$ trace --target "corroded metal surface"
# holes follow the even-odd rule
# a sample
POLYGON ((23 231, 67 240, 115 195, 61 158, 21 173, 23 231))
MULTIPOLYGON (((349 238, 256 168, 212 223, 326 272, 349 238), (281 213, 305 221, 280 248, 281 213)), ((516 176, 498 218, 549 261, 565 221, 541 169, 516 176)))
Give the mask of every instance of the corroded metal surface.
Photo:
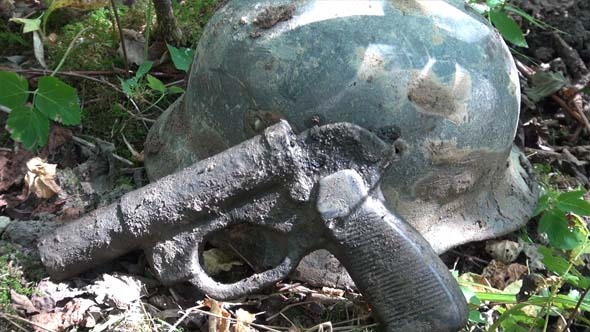
POLYGON ((405 0, 358 1, 280 0, 275 1, 235 0, 229 2, 215 14, 205 30, 197 50, 185 96, 164 113, 151 130, 146 145, 146 166, 151 179, 157 179, 246 140, 282 118, 288 120, 297 132, 322 124, 338 122, 354 123, 370 130, 389 143, 399 138, 397 146, 401 153, 395 171, 385 174, 382 189, 388 205, 421 232, 438 253, 460 244, 506 234, 522 226, 532 214, 538 193, 527 162, 512 145, 518 119, 520 96, 518 77, 513 61, 503 40, 483 18, 466 8, 462 0, 437 1, 405 0))
POLYGON ((46 235, 39 242, 40 256, 50 275, 56 279, 63 279, 84 271, 135 249, 143 249, 155 273, 164 284, 190 282, 206 294, 216 299, 232 299, 257 291, 286 277, 303 257, 312 251, 322 248, 334 253, 347 269, 361 292, 371 303, 377 317, 388 331, 458 331, 467 321, 467 305, 460 289, 448 270, 428 243, 413 227, 385 207, 379 185, 383 172, 395 168, 397 157, 394 146, 381 140, 374 134, 356 125, 341 123, 315 127, 296 136, 286 122, 282 121, 264 130, 263 134, 123 196, 118 202, 93 212, 46 235), (277 249, 284 247, 287 254, 277 266, 231 284, 218 283, 203 271, 201 255, 208 237, 217 231, 239 224, 248 224, 266 228, 284 235, 285 240, 273 245, 277 249))

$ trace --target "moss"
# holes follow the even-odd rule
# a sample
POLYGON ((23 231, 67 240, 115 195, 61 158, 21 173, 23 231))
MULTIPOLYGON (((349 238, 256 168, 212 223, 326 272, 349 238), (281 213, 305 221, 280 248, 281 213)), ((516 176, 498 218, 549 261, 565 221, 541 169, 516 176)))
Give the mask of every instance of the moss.
POLYGON ((46 274, 38 257, 27 255, 16 246, 5 242, 0 242, 0 274, 3 278, 0 278, 0 310, 10 310, 10 289, 20 294, 28 296, 32 295, 34 290, 31 286, 32 282, 36 282, 43 278, 46 274))
POLYGON ((19 54, 22 52, 30 52, 32 45, 32 38, 27 42, 27 36, 22 34, 19 27, 17 25, 9 24, 7 20, 0 20, 0 56, 9 56, 19 54))
POLYGON ((48 60, 53 68, 64 56, 68 47, 76 35, 85 28, 89 29, 84 32, 76 43, 65 62, 61 70, 103 70, 112 68, 118 58, 116 50, 117 46, 113 26, 108 9, 99 9, 89 13, 85 17, 80 20, 64 26, 57 32, 57 42, 54 44, 47 44, 48 60))
POLYGON ((219 0, 208 0, 194 1, 187 0, 178 2, 173 0, 173 8, 179 27, 182 31, 188 47, 196 48, 204 27, 215 11, 215 10, 220 2, 219 0))

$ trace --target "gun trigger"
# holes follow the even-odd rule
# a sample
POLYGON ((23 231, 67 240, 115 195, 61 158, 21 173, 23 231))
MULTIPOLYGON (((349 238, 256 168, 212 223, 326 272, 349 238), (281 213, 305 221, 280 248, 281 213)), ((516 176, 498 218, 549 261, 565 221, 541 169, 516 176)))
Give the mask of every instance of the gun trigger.
POLYGON ((363 202, 368 195, 368 188, 359 173, 351 169, 345 169, 329 175, 323 178, 319 182, 319 187, 318 198, 316 206, 324 221, 328 221, 337 218, 346 216, 353 212, 356 207, 363 202))

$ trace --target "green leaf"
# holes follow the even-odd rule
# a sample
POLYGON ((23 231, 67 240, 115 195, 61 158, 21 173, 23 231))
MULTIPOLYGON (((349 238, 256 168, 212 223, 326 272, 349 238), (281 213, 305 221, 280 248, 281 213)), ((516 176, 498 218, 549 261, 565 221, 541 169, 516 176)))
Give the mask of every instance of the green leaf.
POLYGON ((487 323, 483 318, 481 314, 478 310, 472 310, 469 312, 469 316, 468 320, 471 322, 476 323, 485 324, 487 323))
POLYGON ((171 45, 167 44, 168 49, 170 53, 172 60, 176 68, 183 71, 188 72, 190 65, 193 61, 195 50, 188 48, 177 48, 171 45))
POLYGON ((544 98, 553 94, 558 91, 567 84, 567 80, 564 75, 560 72, 551 72, 537 71, 531 79, 531 83, 532 87, 525 88, 525 93, 529 98, 535 102, 538 102, 544 98))
POLYGON ((132 95, 133 91, 131 89, 137 85, 135 78, 124 80, 120 78, 119 79, 121 83, 121 87, 124 93, 128 95, 132 95))
POLYGON ((573 249, 584 243, 585 239, 585 233, 577 226, 570 227, 570 223, 566 216, 565 212, 557 208, 553 208, 545 212, 539 222, 538 229, 539 233, 546 233, 551 244, 553 246, 560 249, 569 250, 573 249))
POLYGON ((29 89, 28 82, 24 77, 11 72, 0 71, 0 86, 3 86, 0 90, 0 104, 12 109, 24 105, 28 98, 29 89))
POLYGON ((548 270, 553 272, 562 277, 567 271, 570 264, 566 259, 559 255, 555 255, 551 249, 543 246, 538 247, 538 251, 543 257, 542 262, 548 270))
POLYGON ((170 86, 172 87, 168 88, 168 92, 171 94, 175 94, 184 93, 185 91, 181 87, 175 86, 170 86))
POLYGON ((40 30, 41 20, 40 16, 39 18, 33 19, 15 18, 11 18, 10 21, 13 22, 24 25, 23 26, 23 33, 26 33, 35 31, 40 30))
POLYGON ((534 212, 533 213, 533 217, 537 216, 538 215, 542 212, 548 209, 550 201, 550 195, 548 194, 543 194, 539 199, 537 202, 537 205, 534 212))
POLYGON ((152 89, 157 91, 163 94, 166 93, 166 87, 163 82, 153 76, 148 74, 147 76, 148 86, 152 89))
POLYGON ((583 199, 583 195, 585 194, 585 190, 577 190, 564 193, 558 196, 556 202, 556 206, 560 209, 567 212, 571 212, 581 216, 590 216, 590 203, 583 199))
POLYGON ((474 291, 466 287, 462 286, 460 286, 460 290, 461 289, 464 296, 468 303, 479 306, 481 303, 481 302, 477 297, 474 291))
POLYGON ((504 13, 496 10, 492 10, 488 12, 489 18, 492 23, 498 30, 504 39, 517 46, 524 47, 529 47, 520 28, 511 18, 504 13))
POLYGON ((136 70, 135 78, 134 82, 137 83, 139 80, 141 78, 150 71, 153 65, 153 62, 151 61, 144 61, 139 67, 137 71, 136 70))
MULTIPOLYGON (((507 11, 510 11, 522 17, 531 23, 543 29, 547 29, 552 28, 550 25, 542 21, 536 19, 521 9, 510 5, 506 5, 502 8, 507 11)), ((556 30, 558 29, 553 29, 556 30)))
POLYGON ((55 121, 60 121, 66 125, 76 125, 80 123, 81 117, 81 112, 78 95, 75 89, 57 78, 50 76, 44 76, 39 79, 38 87, 35 98, 35 107, 49 118, 55 121))
POLYGON ((494 9, 498 8, 504 5, 505 0, 487 0, 486 3, 486 4, 489 8, 494 9))
POLYGON ((542 262, 548 270, 562 277, 567 282, 571 284, 576 287, 584 289, 590 285, 590 278, 586 277, 573 266, 570 268, 571 263, 561 256, 556 254, 549 248, 542 246, 538 247, 538 251, 543 257, 542 262), (565 273, 569 270, 569 273, 565 273))
POLYGON ((49 122, 46 116, 45 116, 36 110, 28 106, 21 105, 12 109, 12 110, 8 117, 6 124, 7 129, 11 134, 11 138, 16 141, 22 143, 25 148, 32 150, 44 146, 47 142, 49 131, 49 122))

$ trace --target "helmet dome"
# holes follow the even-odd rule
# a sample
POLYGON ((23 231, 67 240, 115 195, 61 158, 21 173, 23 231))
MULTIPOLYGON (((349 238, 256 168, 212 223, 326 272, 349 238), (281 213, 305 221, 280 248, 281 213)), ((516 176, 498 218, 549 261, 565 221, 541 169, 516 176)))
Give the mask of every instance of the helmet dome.
POLYGON ((318 124, 349 122, 365 127, 401 149, 401 158, 384 177, 381 187, 389 206, 419 230, 439 253, 459 244, 505 234, 522 226, 532 214, 538 193, 527 162, 513 144, 519 114, 520 96, 518 76, 513 60, 503 40, 483 18, 466 8, 463 1, 382 0, 376 1, 352 0, 296 0, 290 1, 232 0, 220 9, 209 22, 198 46, 186 93, 160 117, 150 132, 146 145, 146 167, 151 180, 156 179, 223 150, 257 134, 280 119, 286 119, 296 131, 301 131, 318 124))

